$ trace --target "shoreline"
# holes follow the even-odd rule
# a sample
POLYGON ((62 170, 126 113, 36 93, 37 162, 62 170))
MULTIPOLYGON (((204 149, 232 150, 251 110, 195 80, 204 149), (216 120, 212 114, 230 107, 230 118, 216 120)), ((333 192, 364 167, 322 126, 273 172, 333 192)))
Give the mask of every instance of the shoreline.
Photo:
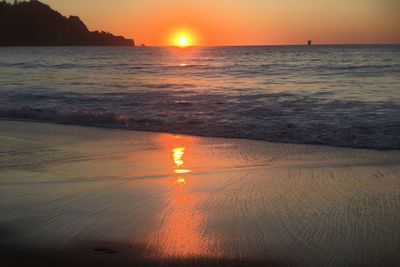
POLYGON ((210 138, 220 138, 225 139, 240 140, 257 141, 278 144, 283 144, 319 146, 333 148, 343 148, 363 150, 384 151, 400 151, 400 148, 380 148, 368 147, 354 146, 356 147, 346 146, 332 145, 321 143, 301 143, 293 142, 275 141, 271 141, 263 139, 247 138, 223 136, 207 135, 189 134, 187 133, 171 132, 160 130, 141 130, 132 128, 124 128, 110 125, 110 126, 98 124, 99 125, 93 124, 94 125, 86 124, 77 124, 65 122, 61 122, 46 120, 25 119, 13 118, 1 118, 0 116, 0 121, 20 122, 43 123, 58 125, 73 126, 106 129, 117 130, 138 132, 166 134, 188 136, 210 138))

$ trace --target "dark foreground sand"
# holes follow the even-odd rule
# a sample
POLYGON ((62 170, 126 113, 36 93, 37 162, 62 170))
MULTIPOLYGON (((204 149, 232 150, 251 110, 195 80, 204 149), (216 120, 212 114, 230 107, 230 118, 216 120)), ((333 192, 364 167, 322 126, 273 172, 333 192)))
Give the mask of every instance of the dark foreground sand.
POLYGON ((0 266, 331 266, 394 266, 400 264, 400 151, 379 151, 318 146, 282 144, 243 140, 206 138, 35 123, 0 121, 0 266))

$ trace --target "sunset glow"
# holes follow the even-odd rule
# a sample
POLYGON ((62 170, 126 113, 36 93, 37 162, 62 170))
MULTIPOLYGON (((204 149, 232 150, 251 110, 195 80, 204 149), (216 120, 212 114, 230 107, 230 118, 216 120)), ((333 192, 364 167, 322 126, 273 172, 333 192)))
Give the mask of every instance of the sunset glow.
POLYGON ((204 45, 297 44, 302 44, 311 38, 316 43, 400 43, 400 17, 398 16, 400 8, 400 1, 392 0, 326 0, 322 1, 308 0, 301 1, 289 0, 278 1, 268 0, 203 1, 161 0, 135 1, 124 1, 116 5, 110 5, 109 1, 102 0, 94 1, 81 1, 73 0, 74 6, 71 1, 59 0, 47 0, 46 2, 66 15, 79 15, 88 25, 89 29, 105 29, 114 33, 135 39, 139 43, 144 43, 148 45, 166 45, 181 46, 204 45), (178 29, 192 29, 199 33, 200 40, 193 40, 190 35, 178 41, 179 34, 171 35, 171 31, 178 29))

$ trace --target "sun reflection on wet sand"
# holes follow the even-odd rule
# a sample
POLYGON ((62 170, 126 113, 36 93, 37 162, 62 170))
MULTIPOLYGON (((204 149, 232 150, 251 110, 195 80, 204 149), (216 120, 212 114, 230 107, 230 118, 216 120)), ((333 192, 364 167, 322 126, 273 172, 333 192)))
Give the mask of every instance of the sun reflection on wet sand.
POLYGON ((179 177, 175 179, 175 184, 181 185, 185 185, 186 183, 186 179, 183 177, 179 177))
POLYGON ((164 136, 163 144, 165 149, 168 153, 168 157, 172 157, 172 162, 174 167, 172 171, 172 184, 170 179, 167 185, 170 189, 170 196, 167 200, 167 205, 161 216, 161 228, 159 231, 159 235, 156 240, 163 256, 174 258, 185 258, 209 256, 211 252, 209 248, 211 240, 205 236, 202 229, 204 228, 205 220, 204 216, 199 209, 199 195, 192 192, 193 185, 190 181, 189 176, 184 177, 184 174, 189 175, 193 171, 187 166, 191 165, 186 162, 185 157, 190 150, 190 144, 189 137, 169 136, 164 136))
POLYGON ((183 147, 175 147, 177 148, 173 148, 172 153, 173 151, 173 160, 176 165, 177 169, 178 169, 184 164, 183 157, 185 152, 185 148, 183 147))
POLYGON ((191 170, 185 169, 176 169, 174 172, 177 174, 186 174, 191 172, 191 170))
MULTIPOLYGON (((183 169, 184 162, 183 157, 185 153, 185 147, 174 147, 172 150, 172 154, 173 160, 176 166, 175 170, 174 171, 175 174, 187 174, 191 172, 191 170, 189 169, 183 169)), ((175 184, 181 185, 185 185, 187 182, 185 178, 181 176, 178 176, 175 180, 175 184)))

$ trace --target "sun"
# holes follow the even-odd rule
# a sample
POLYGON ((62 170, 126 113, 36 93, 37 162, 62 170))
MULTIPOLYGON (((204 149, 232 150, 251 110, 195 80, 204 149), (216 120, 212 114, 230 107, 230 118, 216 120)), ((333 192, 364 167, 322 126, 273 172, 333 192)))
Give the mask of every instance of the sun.
POLYGON ((174 39, 176 40, 174 42, 176 46, 183 47, 187 47, 193 45, 193 39, 191 35, 189 33, 185 32, 184 33, 180 32, 181 33, 176 34, 174 39))
POLYGON ((187 47, 189 44, 189 40, 187 36, 179 36, 177 42, 178 46, 183 47, 187 47))
POLYGON ((171 31, 168 35, 167 43, 168 43, 173 46, 184 48, 198 45, 199 41, 197 32, 194 30, 190 28, 175 28, 175 29, 171 31))

